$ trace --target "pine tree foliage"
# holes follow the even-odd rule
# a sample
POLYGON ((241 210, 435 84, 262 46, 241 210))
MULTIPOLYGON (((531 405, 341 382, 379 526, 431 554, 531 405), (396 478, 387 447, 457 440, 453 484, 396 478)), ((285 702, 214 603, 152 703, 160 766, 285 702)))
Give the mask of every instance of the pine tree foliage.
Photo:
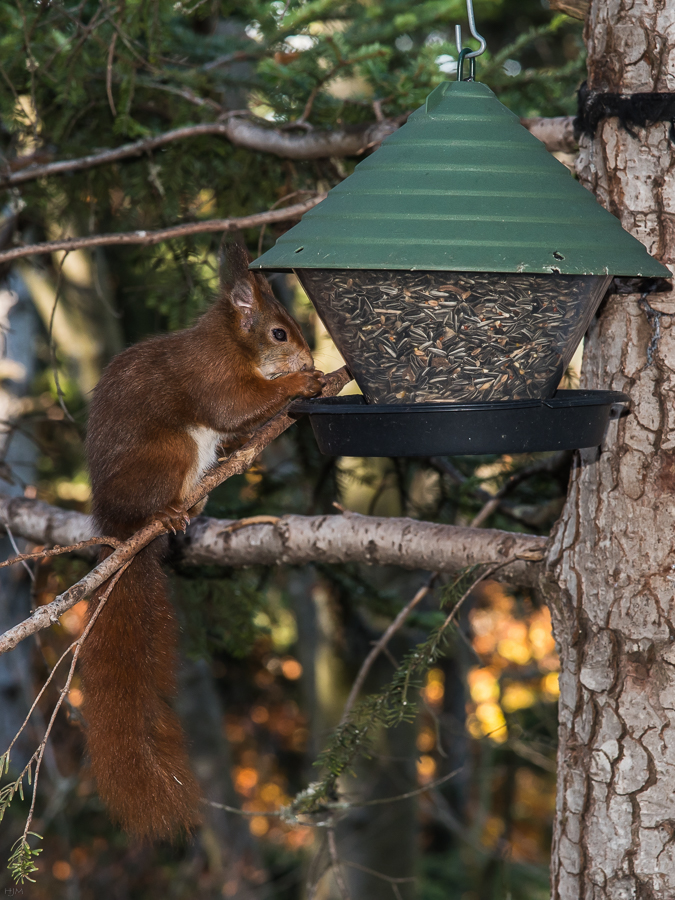
MULTIPOLYGON (((392 728, 415 719, 419 709, 419 689, 422 685, 422 677, 442 656, 447 649, 452 635, 449 618, 444 616, 441 624, 430 632, 426 640, 407 652, 396 669, 391 680, 384 690, 364 696, 350 712, 346 720, 338 725, 315 764, 323 769, 323 779, 313 785, 311 790, 297 796, 292 808, 298 814, 319 812, 338 797, 338 783, 341 776, 350 771, 359 755, 367 755, 376 737, 378 728, 392 728)), ((439 607, 451 611, 461 602, 477 579, 478 566, 473 566, 463 572, 442 590, 439 607)))

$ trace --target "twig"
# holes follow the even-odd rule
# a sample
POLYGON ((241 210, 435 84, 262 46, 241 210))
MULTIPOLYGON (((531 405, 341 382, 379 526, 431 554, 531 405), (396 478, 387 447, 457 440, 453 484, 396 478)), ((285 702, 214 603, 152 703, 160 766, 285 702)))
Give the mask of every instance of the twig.
POLYGON ((21 841, 26 842, 34 812, 40 768, 43 759, 47 741, 51 732, 57 714, 62 705, 70 687, 81 648, 106 602, 112 590, 127 567, 128 563, 120 568, 112 577, 109 584, 102 595, 95 611, 79 639, 70 647, 74 648, 73 656, 66 682, 61 691, 41 743, 19 777, 22 778, 30 765, 35 761, 35 773, 33 779, 33 787, 31 803, 21 841))
POLYGON ((370 123, 347 131, 316 132, 311 135, 290 135, 269 127, 243 121, 251 115, 248 110, 232 110, 218 116, 219 121, 181 127, 158 135, 74 159, 59 160, 41 165, 27 165, 20 159, 7 161, 14 171, 0 179, 0 189, 40 178, 84 170, 141 155, 175 141, 207 135, 221 136, 235 145, 264 151, 265 145, 269 146, 268 151, 287 158, 305 159, 355 155, 379 137, 379 142, 403 123, 397 119, 387 119, 381 122, 370 123))
MULTIPOLYGON (((12 160, 8 164, 16 170, 0 180, 0 187, 6 187, 35 179, 84 170, 102 165, 107 165, 123 159, 142 155, 174 141, 206 135, 220 135, 227 137, 227 122, 220 121, 213 123, 208 123, 177 128, 159 135, 98 152, 87 156, 68 160, 61 160, 41 165, 26 165, 24 158, 12 160)), ((236 115, 246 115, 247 111, 238 110, 227 114, 230 117, 236 115)))
POLYGON ((261 225, 286 221, 300 217, 323 200, 326 195, 318 193, 315 197, 282 209, 272 210, 239 218, 217 219, 183 224, 153 231, 139 231, 97 235, 45 242, 11 249, 0 253, 0 263, 37 254, 113 245, 152 245, 179 237, 203 233, 233 231, 257 227, 261 225))
POLYGON ((150 78, 143 78, 139 77, 136 82, 147 89, 152 89, 167 92, 181 97, 188 102, 200 108, 207 107, 221 115, 228 113, 223 106, 210 98, 201 97, 189 88, 185 87, 180 87, 160 82, 154 81, 150 78))
MULTIPOLYGON (((444 758, 448 759, 448 754, 445 750, 442 744, 441 724, 439 716, 433 709, 429 703, 425 699, 424 704, 425 710, 434 724, 436 747, 437 752, 444 758)), ((463 638, 462 630, 458 628, 458 632, 463 638)))
MULTIPOLYGON (((308 124, 307 121, 311 112, 318 93, 325 82, 330 78, 326 77, 319 82, 312 90, 301 115, 295 122, 289 123, 292 127, 301 127, 308 124)), ((330 77, 332 77, 334 73, 332 71, 330 77)))
POLYGON ((314 900, 317 888, 327 870, 329 869, 331 863, 329 854, 325 852, 327 848, 327 842, 324 838, 319 849, 310 862, 307 876, 306 889, 306 896, 307 900, 314 900))
POLYGON ((402 625, 410 613, 430 591, 436 576, 434 573, 425 585, 420 588, 409 602, 398 614, 374 646, 364 661, 353 684, 341 716, 340 725, 344 725, 348 718, 369 672, 377 657, 386 646, 391 638, 402 625))
POLYGON ((492 498, 487 500, 482 508, 470 523, 470 527, 480 527, 501 505, 501 501, 518 486, 524 481, 538 474, 551 473, 557 471, 569 456, 569 451, 561 451, 552 456, 539 461, 512 474, 492 498))
POLYGON ((202 65, 202 71, 208 71, 237 62, 246 61, 250 59, 256 59, 260 54, 260 52, 236 51, 235 52, 224 54, 202 65))
POLYGON ((379 878, 392 884, 411 883, 416 881, 415 877, 400 877, 398 878, 386 875, 370 868, 354 862, 343 860, 342 864, 348 867, 357 869, 373 876, 379 878))
MULTIPOLYGON (((523 518, 512 509, 502 504, 504 497, 523 481, 534 475, 546 472, 553 473, 560 468, 569 454, 569 451, 561 451, 552 457, 536 463, 513 474, 496 494, 492 495, 483 488, 477 485, 470 490, 473 497, 481 501, 483 505, 481 509, 471 522, 469 527, 481 527, 488 517, 499 508, 507 516, 518 522, 522 522, 523 518)), ((428 459, 431 466, 442 474, 447 476, 456 484, 462 488, 470 479, 462 473, 448 460, 442 457, 433 457, 428 459)))
POLYGON ((59 265, 53 305, 49 323, 48 338, 53 374, 59 403, 67 419, 73 424, 77 424, 67 408, 65 402, 65 398, 61 387, 57 363, 55 342, 53 336, 53 329, 56 312, 60 296, 63 272, 63 267, 69 251, 66 251, 59 265))
POLYGON ((477 586, 480 583, 488 578, 499 569, 513 562, 516 557, 512 557, 502 562, 491 565, 477 578, 454 605, 451 611, 444 622, 438 630, 437 635, 438 639, 446 629, 452 622, 463 604, 477 586))
POLYGON ((48 676, 30 708, 23 723, 15 735, 5 753, 9 754, 28 723, 40 700, 49 685, 53 679, 61 663, 71 651, 75 649, 77 641, 73 641, 63 653, 52 668, 48 676))
POLYGON ((407 799, 426 793, 435 789, 455 777, 463 771, 463 766, 427 784, 398 796, 383 798, 378 798, 353 804, 355 807, 381 805, 401 801, 407 799))
POLYGON ((0 563, 0 568, 7 566, 15 562, 21 562, 31 581, 33 584, 35 581, 35 575, 25 561, 27 557, 21 555, 11 530, 6 521, 3 523, 3 527, 7 534, 14 550, 17 555, 13 560, 0 563))
POLYGON ((112 72, 115 49, 118 34, 116 31, 113 35, 110 46, 108 55, 106 73, 106 89, 110 108, 113 118, 117 116, 116 109, 112 92, 112 72))
MULTIPOLYGON (((160 534, 166 533, 168 529, 163 521, 154 520, 137 532, 78 582, 50 603, 35 610, 33 615, 5 633, 0 638, 0 653, 12 649, 23 639, 55 622, 68 609, 89 595, 160 534)), ((205 476, 185 500, 185 508, 189 510, 226 479, 246 471, 266 446, 297 421, 287 413, 287 407, 256 431, 248 442, 205 476)), ((321 396, 335 396, 352 378, 345 366, 326 376, 326 384, 321 396)))
POLYGON ((269 811, 259 810, 245 810, 215 801, 207 800, 202 798, 202 802, 211 807, 217 809, 245 817, 266 816, 264 817, 283 818, 287 814, 285 810, 273 810, 269 811))
MULTIPOLYGON (((45 549, 31 553, 21 554, 13 558, 0 563, 0 568, 7 567, 26 560, 41 559, 78 551, 90 546, 100 545, 111 546, 115 548, 120 547, 123 542, 115 538, 109 537, 96 537, 68 546, 61 546, 57 545, 51 549, 45 549)), ((11 537, 10 530, 6 523, 0 523, 0 529, 6 530, 9 536, 17 553, 19 552, 11 537)))
MULTIPOLYGON (((463 766, 427 784, 397 796, 352 802, 325 803, 324 809, 343 811, 370 806, 392 803, 411 798, 431 791, 457 776, 463 770, 463 766)), ((244 810, 214 801, 202 800, 205 804, 218 809, 245 817, 261 816, 288 819, 292 812, 292 804, 281 809, 269 811, 253 810, 244 810)), ((308 827, 315 827, 310 821, 301 823, 308 827)), ((316 827, 323 827, 325 823, 321 822, 316 827)))
POLYGON ((351 900, 348 888, 344 876, 338 854, 334 827, 327 829, 327 840, 330 857, 336 883, 338 887, 342 900, 351 900))
POLYGON ((277 525, 281 517, 269 515, 257 515, 235 521, 223 528, 220 534, 227 533, 231 533, 253 525, 266 524, 277 525))

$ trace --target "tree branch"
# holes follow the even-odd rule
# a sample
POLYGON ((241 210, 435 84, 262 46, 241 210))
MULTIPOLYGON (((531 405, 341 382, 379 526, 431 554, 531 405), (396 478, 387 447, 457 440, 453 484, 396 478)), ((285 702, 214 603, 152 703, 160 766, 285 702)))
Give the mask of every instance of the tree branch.
POLYGON ((544 144, 549 152, 573 152, 578 149, 578 143, 574 134, 573 122, 575 117, 569 116, 548 118, 544 117, 521 118, 521 124, 544 144))
POLYGON ((584 20, 588 13, 590 6, 589 0, 550 0, 550 8, 565 13, 571 17, 584 20))
MULTIPOLYGON (((258 524, 236 531, 230 531, 231 521, 199 516, 191 523, 185 536, 177 535, 174 540, 181 563, 189 565, 211 564, 236 567, 258 565, 356 562, 373 565, 390 565, 441 572, 453 572, 476 563, 499 564, 514 556, 517 560, 500 570, 498 577, 505 582, 531 587, 536 585, 547 541, 544 537, 502 531, 442 525, 405 518, 377 518, 350 513, 345 515, 305 516, 292 515, 281 517, 276 524, 258 524)), ((37 543, 74 543, 90 536, 93 529, 90 517, 24 498, 0 497, 0 516, 19 535, 37 543)), ((50 604, 39 608, 32 616, 0 637, 0 653, 10 649, 25 638, 56 621, 63 613, 109 577, 119 564, 127 560, 164 530, 162 523, 154 522, 133 537, 83 579, 50 604)), ((204 493, 213 489, 225 466, 229 470, 221 480, 246 470, 266 444, 259 440, 244 447, 213 472, 204 493)), ((279 434, 288 426, 272 420, 279 434)))
POLYGON ((10 166, 21 165, 20 169, 0 179, 0 188, 11 187, 34 179, 79 171, 139 156, 178 140, 209 135, 221 136, 235 145, 248 149, 271 153, 280 157, 299 160, 355 156, 378 144, 397 129, 407 116, 338 130, 324 130, 301 134, 291 134, 250 121, 239 113, 224 121, 186 126, 115 148, 107 149, 77 159, 61 160, 41 165, 23 166, 21 159, 10 161, 10 166))
POLYGON ((154 231, 144 231, 124 232, 58 240, 18 247, 0 253, 0 264, 20 258, 38 254, 114 245, 152 245, 178 237, 200 233, 233 231, 300 218, 307 211, 315 206, 325 198, 326 194, 317 195, 299 203, 284 208, 237 218, 208 220, 180 225, 154 231))
MULTIPOLYGON (((235 145, 246 149, 269 153, 283 158, 299 160, 357 156, 377 146, 406 121, 406 115, 339 130, 318 130, 303 134, 294 134, 261 125, 242 116, 241 110, 227 120, 182 127, 151 137, 74 159, 60 160, 40 165, 27 165, 24 158, 9 160, 9 166, 13 171, 0 179, 0 188, 6 188, 40 178, 80 171, 138 156, 178 140, 209 135, 221 136, 235 145)), ((521 123, 544 143, 549 151, 573 151, 577 146, 572 127, 573 117, 540 118, 522 118, 521 123)), ((43 152, 35 158, 44 159, 43 152)))
MULTIPOLYGON (((122 542, 112 537, 93 537, 88 540, 83 541, 67 546, 60 546, 58 545, 51 549, 45 549, 31 553, 21 554, 0 563, 0 568, 8 567, 19 562, 23 563, 27 560, 34 560, 47 558, 77 552, 88 548, 99 547, 102 545, 116 547, 121 546, 122 542)), ((11 540, 11 533, 10 526, 6 523, 3 524, 11 540)), ((28 569, 29 574, 32 576, 32 572, 28 569)), ((12 541, 14 547, 16 552, 16 547, 12 541)))
POLYGON ((552 474, 560 470, 569 460, 571 451, 559 451, 552 456, 538 461, 527 467, 513 473, 493 496, 488 498, 479 512, 470 523, 472 527, 480 527, 502 504, 503 499, 524 481, 539 474, 552 474))
POLYGON ((353 684, 341 715, 340 725, 346 724, 353 707, 369 672, 376 659, 405 621, 413 610, 430 591, 435 577, 435 572, 426 584, 421 587, 397 615, 374 645, 363 663, 353 684))
MULTIPOLYGON (((498 575, 504 582, 533 587, 538 579, 538 566, 547 545, 546 537, 499 530, 445 525, 405 518, 363 516, 349 512, 343 515, 302 516, 287 515, 270 522, 251 524, 239 530, 237 521, 199 516, 190 523, 186 535, 178 534, 172 539, 177 560, 186 565, 218 565, 232 567, 281 564, 300 565, 316 562, 335 564, 357 562, 369 565, 396 565, 404 568, 443 572, 455 572, 469 565, 501 562, 515 555, 519 560, 498 575)), ((47 544, 52 540, 65 543, 71 536, 91 535, 93 527, 88 516, 24 498, 10 498, 0 496, 0 515, 16 534, 36 543, 47 544)))

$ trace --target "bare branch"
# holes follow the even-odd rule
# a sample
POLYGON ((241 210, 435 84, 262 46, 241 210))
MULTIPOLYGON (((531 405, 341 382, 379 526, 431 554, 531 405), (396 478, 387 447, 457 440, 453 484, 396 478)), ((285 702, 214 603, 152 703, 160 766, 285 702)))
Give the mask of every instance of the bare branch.
MULTIPOLYGON (((399 802, 431 791, 448 782, 463 771, 463 767, 460 767, 423 786, 412 789, 402 794, 368 800, 329 802, 323 805, 324 809, 335 810, 343 812, 349 809, 353 809, 399 802)), ((322 822, 316 823, 307 820, 311 814, 303 813, 296 815, 293 811, 292 804, 276 810, 244 810, 214 801, 202 799, 202 803, 221 810, 245 817, 261 816, 282 818, 288 821, 295 817, 299 819, 299 815, 303 816, 302 824, 311 827, 326 827, 322 812, 322 822)))
MULTIPOLYGON (((32 780, 33 786, 31 803, 22 838, 26 842, 34 813, 40 769, 48 739, 52 730, 57 714, 63 703, 70 689, 77 662, 82 646, 109 597, 112 590, 129 563, 127 562, 115 572, 101 597, 95 610, 81 636, 68 649, 59 660, 59 664, 67 653, 73 650, 73 656, 65 685, 61 690, 43 737, 37 749, 19 776, 19 780, 23 779, 24 775, 35 761, 35 772, 32 780)), ((55 671, 55 666, 40 694, 42 694, 55 671)), ((40 696, 39 694, 29 713, 28 719, 36 706, 40 696)), ((17 734, 9 748, 14 744, 17 734)), ((21 729, 25 728, 26 721, 21 729)))
POLYGON ((432 791, 455 777, 465 770, 463 766, 450 772, 427 784, 404 793, 390 797, 379 798, 358 802, 352 805, 356 807, 380 805, 401 801, 407 799, 432 791))
POLYGON ((350 896, 338 854, 334 827, 327 828, 327 839, 333 874, 342 900, 351 900, 350 896))
POLYGON ((552 456, 538 461, 527 467, 513 473, 496 493, 486 501, 481 509, 471 522, 471 527, 480 527, 501 505, 503 499, 524 481, 538 474, 552 474, 559 470, 569 459, 571 451, 560 451, 552 456))
MULTIPOLYGON (((192 522, 185 537, 177 534, 175 541, 183 563, 190 565, 211 564, 236 567, 258 565, 359 562, 371 565, 390 565, 441 572, 452 572, 480 562, 490 564, 511 560, 496 576, 499 580, 524 586, 536 586, 547 542, 545 537, 508 532, 492 529, 458 527, 402 518, 367 517, 351 513, 341 516, 283 516, 275 523, 251 524, 237 530, 235 522, 199 516, 192 522)), ((91 520, 82 514, 52 507, 38 501, 0 496, 0 514, 16 533, 37 543, 73 543, 86 540, 93 530, 91 520)), ((10 649, 26 637, 49 625, 114 571, 115 562, 101 573, 100 566, 89 574, 94 583, 79 583, 51 604, 41 607, 28 619, 0 637, 0 652, 10 649)), ((130 556, 164 530, 156 523, 134 536, 134 550, 124 543, 116 553, 130 556)), ((231 474, 245 471, 263 447, 246 451, 253 457, 249 462, 235 454, 224 464, 232 467, 231 474)), ((114 554, 105 561, 120 559, 114 554)))
MULTIPOLYGON (((57 621, 62 614, 80 600, 86 598, 154 539, 168 530, 167 525, 159 520, 154 520, 135 534, 79 581, 49 604, 36 609, 30 617, 4 634, 0 639, 0 653, 13 648, 23 639, 57 621)), ((209 492, 228 478, 246 471, 253 463, 262 450, 278 436, 295 423, 295 419, 284 410, 256 431, 247 443, 210 471, 186 498, 185 508, 190 509, 206 496, 209 492)), ((352 379, 345 366, 327 376, 322 396, 334 396, 352 379)))
POLYGON ((417 879, 414 877, 403 877, 397 878, 386 875, 370 868, 354 862, 343 860, 342 864, 348 867, 357 869, 387 882, 391 884, 414 883, 417 879))
MULTIPOLYGON (((243 110, 226 112, 227 120, 181 127, 165 133, 74 159, 60 160, 40 165, 27 165, 24 158, 9 161, 9 166, 16 171, 0 179, 0 188, 10 187, 36 179, 84 170, 139 156, 178 140, 207 135, 218 135, 238 146, 255 151, 271 153, 283 158, 299 160, 357 156, 377 146, 406 121, 407 115, 336 130, 318 130, 303 134, 293 134, 251 121, 243 110)), ((573 117, 539 118, 522 118, 521 123, 544 143, 549 151, 573 151, 577 146, 572 127, 573 117)), ((42 160, 46 154, 42 151, 35 158, 42 160)))
POLYGON ((571 17, 582 20, 586 19, 590 6, 589 0, 550 0, 550 8, 565 13, 571 17))
MULTIPOLYGON (((94 537, 87 540, 63 547, 57 545, 53 548, 19 555, 7 560, 0 562, 0 568, 6 567, 21 562, 28 560, 42 559, 79 551, 85 548, 104 545, 107 546, 117 547, 121 546, 122 542, 113 537, 94 537)), ((6 523, 1 523, 0 529, 4 528, 9 534, 9 529, 6 523)))
POLYGON ((326 195, 320 194, 288 207, 238 218, 207 220, 199 222, 188 223, 154 231, 139 231, 87 236, 87 237, 58 240, 14 248, 0 253, 0 263, 38 254, 114 245, 152 245, 175 238, 201 233, 233 231, 300 218, 304 213, 322 201, 326 195))
POLYGON ((382 652, 393 636, 401 627, 412 611, 430 591, 436 574, 434 574, 427 584, 421 587, 393 620, 373 647, 363 663, 353 684, 341 716, 340 725, 344 725, 349 717, 353 706, 359 694, 367 676, 378 655, 382 652))
POLYGON ((578 143, 575 137, 573 125, 574 118, 570 116, 548 118, 542 117, 522 118, 520 123, 544 144, 549 152, 573 152, 578 149, 578 143))
POLYGON ((106 74, 106 88, 109 105, 113 117, 116 117, 117 113, 112 92, 112 73, 116 42, 118 35, 116 31, 112 38, 108 54, 106 74))
POLYGON ((130 158, 139 156, 178 140, 209 135, 220 136, 237 146, 298 160, 360 155, 368 148, 378 144, 397 129, 407 117, 385 120, 340 130, 318 131, 305 134, 290 134, 247 120, 240 110, 229 116, 227 120, 181 127, 156 136, 104 150, 77 159, 61 160, 41 165, 26 166, 22 160, 10 161, 10 166, 21 165, 20 169, 0 180, 0 189, 40 178, 80 171, 130 158))
MULTIPOLYGON (((498 530, 445 525, 406 518, 361 516, 350 512, 343 515, 269 517, 273 521, 225 520, 199 516, 192 521, 185 536, 178 535, 173 539, 182 562, 187 565, 216 565, 238 567, 257 565, 359 562, 372 565, 389 565, 440 572, 453 572, 481 561, 490 564, 517 555, 519 560, 503 570, 498 577, 506 582, 532 587, 538 579, 538 564, 548 543, 545 537, 498 530)), ((0 496, 0 513, 16 534, 40 544, 71 543, 88 538, 94 528, 86 515, 24 498, 12 498, 0 496)))

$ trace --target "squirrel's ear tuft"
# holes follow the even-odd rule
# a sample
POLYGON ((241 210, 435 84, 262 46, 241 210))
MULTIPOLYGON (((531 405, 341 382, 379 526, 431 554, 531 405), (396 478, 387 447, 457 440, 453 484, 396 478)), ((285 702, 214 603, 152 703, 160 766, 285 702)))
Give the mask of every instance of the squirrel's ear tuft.
POLYGON ((233 237, 226 233, 222 239, 219 255, 220 264, 219 269, 221 288, 232 287, 238 280, 248 280, 250 276, 248 266, 251 259, 242 236, 238 233, 233 237))
POLYGON ((228 291, 230 300, 235 309, 239 312, 241 326, 243 330, 250 331, 253 324, 255 306, 257 306, 252 279, 246 277, 246 280, 238 279, 228 291))
POLYGON ((255 290, 255 276, 248 268, 250 256, 242 236, 238 234, 233 237, 226 234, 221 242, 220 255, 220 302, 229 302, 239 314, 241 328, 246 331, 250 331, 252 327, 256 309, 258 305, 255 290))

